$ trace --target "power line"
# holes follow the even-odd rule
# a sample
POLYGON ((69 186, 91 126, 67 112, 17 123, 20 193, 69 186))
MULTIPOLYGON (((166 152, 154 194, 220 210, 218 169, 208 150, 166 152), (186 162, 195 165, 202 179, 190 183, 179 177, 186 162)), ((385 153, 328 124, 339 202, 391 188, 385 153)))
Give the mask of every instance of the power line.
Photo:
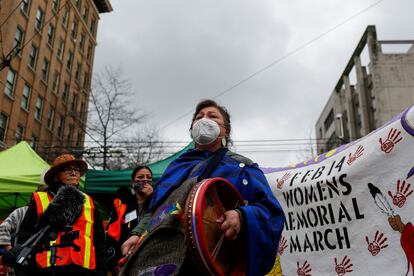
MULTIPOLYGON (((305 145, 325 143, 329 141, 332 138, 286 138, 282 139, 262 139, 240 140, 233 140, 233 144, 236 146, 261 146, 284 145, 305 145)), ((110 144, 116 146, 135 145, 152 143, 153 144, 162 144, 165 146, 174 147, 184 147, 191 143, 191 140, 158 140, 136 139, 138 140, 131 139, 126 140, 111 140, 107 142, 110 144)), ((98 139, 95 141, 91 141, 85 140, 85 143, 94 144, 100 143, 104 141, 98 139)), ((359 137, 350 137, 346 140, 353 141, 360 138, 359 137)), ((47 139, 40 139, 37 141, 50 141, 47 139)), ((13 140, 13 138, 8 138, 8 140, 13 140)))
MULTIPOLYGON (((347 18, 336 25, 335 25, 326 31, 320 34, 289 52, 272 62, 264 67, 242 79, 234 84, 228 88, 220 92, 216 95, 211 98, 215 99, 222 96, 237 87, 246 82, 277 64, 298 52, 328 34, 365 12, 378 5, 385 0, 379 0, 353 15, 347 18)), ((164 129, 169 126, 180 120, 194 111, 190 110, 163 126, 161 129, 164 129)))
POLYGON ((35 36, 39 35, 48 24, 56 17, 57 17, 60 12, 66 5, 66 3, 61 5, 61 6, 56 13, 54 11, 52 16, 42 24, 40 30, 36 30, 29 40, 24 43, 22 47, 19 47, 19 43, 8 53, 6 57, 4 57, 0 64, 0 71, 9 66, 10 66, 12 59, 13 59, 27 46, 29 42, 33 40, 35 36))
MULTIPOLYGON (((326 145, 326 143, 279 143, 265 144, 267 143, 259 144, 255 143, 253 144, 235 145, 234 148, 239 152, 272 152, 295 151, 312 151, 318 145, 326 145)), ((126 153, 136 153, 149 148, 156 150, 167 151, 176 150, 178 151, 185 147, 188 143, 184 145, 180 144, 169 144, 164 142, 156 143, 152 141, 147 141, 145 145, 143 141, 136 143, 130 143, 122 144, 110 143, 105 147, 107 151, 114 153, 114 151, 126 153)), ((89 144, 87 143, 83 145, 73 146, 71 145, 77 140, 70 140, 64 139, 60 145, 53 145, 43 146, 44 150, 49 150, 48 151, 60 149, 77 150, 75 149, 81 150, 85 153, 92 153, 101 154, 104 147, 94 144, 95 143, 89 144)), ((334 144, 342 144, 341 141, 336 140, 334 144)), ((6 139, 9 140, 14 140, 18 141, 18 139, 6 139)))
POLYGON ((13 13, 20 7, 24 0, 23 0, 19 2, 17 6, 13 9, 2 23, 0 23, 0 28, 5 24, 13 13))
MULTIPOLYGON (((58 16, 62 9, 67 5, 68 1, 62 3, 60 7, 56 12, 54 11, 52 16, 46 21, 44 22, 40 31, 39 32, 35 31, 34 35, 20 48, 16 52, 15 50, 16 54, 7 62, 10 63, 12 58, 19 52, 23 50, 34 37, 42 31, 53 18, 58 16)), ((45 108, 47 104, 55 106, 55 104, 49 101, 46 97, 42 97, 44 103, 42 109, 42 117, 44 114, 45 108)), ((13 70, 17 77, 21 78, 25 83, 32 83, 22 76, 18 70, 13 70)), ((47 84, 46 88, 46 92, 51 92, 57 95, 58 92, 53 91, 47 84)), ((31 91, 36 92, 39 97, 40 95, 39 90, 32 86, 30 86, 31 91)), ((66 115, 73 111, 66 109, 64 114, 57 112, 56 113, 60 115, 66 115)), ((49 142, 52 140, 48 139, 42 140, 39 139, 35 142, 49 142)), ((70 77, 69 80, 75 79, 74 74, 71 69, 70 77)), ((13 98, 21 99, 21 97, 14 93, 13 98)), ((9 127, 7 129, 13 132, 16 133, 16 130, 9 127)), ((0 83, 6 86, 6 84, 0 80, 0 83)), ((69 89, 67 97, 69 97, 70 91, 69 89)), ((80 124, 76 122, 78 120, 74 120, 78 126, 80 124)), ((12 53, 17 46, 8 54, 12 53)), ((48 74, 50 77, 51 73, 49 70, 48 74)), ((85 114, 87 114, 87 110, 84 110, 85 114)), ((14 139, 7 138, 7 140, 12 140, 14 139)), ((87 90, 84 86, 82 89, 87 90)), ((81 130, 83 133, 84 131, 82 128, 81 130)), ((28 110, 29 114, 31 110, 28 110)), ((18 7, 17 6, 14 10, 18 7)), ((3 23, 7 20, 6 19, 3 23)), ((0 72, 2 68, 1 67, 0 72)))
POLYGON ((56 18, 64 7, 66 6, 66 2, 68 1, 65 1, 65 3, 62 3, 60 8, 59 8, 57 12, 52 12, 53 15, 47 20, 44 22, 40 30, 40 32, 35 31, 31 38, 27 41, 25 43, 20 50, 22 50, 27 46, 30 41, 34 39, 35 36, 40 34, 47 25, 49 23, 53 20, 52 19, 56 18))
MULTIPOLYGON (((41 112, 43 117, 45 109, 47 103, 48 104, 54 106, 55 106, 55 104, 49 101, 48 101, 46 97, 42 97, 43 101, 42 111, 41 112)), ((72 111, 68 108, 66 109, 65 109, 63 114, 55 109, 56 113, 54 113, 62 116, 70 114, 72 111)), ((29 81, 20 74, 20 71, 14 70, 16 76, 23 80, 26 83, 30 83, 29 81)), ((30 85, 31 91, 35 92, 39 97, 42 94, 38 92, 40 91, 30 85)), ((52 140, 48 139, 38 139, 37 142, 49 142, 52 140)), ((51 89, 49 89, 49 85, 47 85, 46 88, 46 92, 56 93, 51 89)), ((16 94, 13 94, 13 98, 20 99, 21 101, 21 97, 16 94)), ((16 129, 12 129, 11 127, 6 128, 16 133, 16 129)), ((4 82, 0 80, 0 82, 3 86, 7 86, 4 82)), ((29 114, 34 110, 30 109, 29 109, 29 114)), ((54 115, 53 122, 53 124, 56 117, 54 115)), ((11 138, 7 138, 7 140, 14 140, 11 138)), ((75 122, 78 126, 80 124, 75 121, 75 122)), ((72 79, 72 77, 70 74, 70 79, 72 79)), ((68 94, 67 98, 68 96, 69 98, 69 92, 68 94)), ((31 98, 32 94, 30 94, 31 98)), ((31 107, 29 104, 29 108, 31 107)), ((20 106, 16 107, 19 108, 20 106)), ((83 131, 82 128, 81 131, 83 131)))
MULTIPOLYGON (((295 49, 294 51, 290 52, 263 68, 250 75, 229 88, 221 92, 212 98, 216 98, 221 96, 235 88, 245 82, 257 75, 261 73, 285 59, 319 39, 325 35, 331 32, 348 21, 369 9, 383 1, 384 0, 380 0, 364 10, 358 13, 339 24, 330 29, 326 32, 318 36, 304 44, 295 49)), ((41 30, 43 30, 46 26, 62 9, 66 5, 62 5, 57 13, 46 21, 42 26, 41 30)), ((23 46, 20 51, 38 34, 36 32, 23 46)), ((19 77, 26 81, 18 72, 16 72, 19 77)), ((188 112, 179 118, 180 119, 188 114, 188 112)), ((294 139, 285 139, 285 141, 291 141, 294 139)), ((264 142, 264 140, 255 140, 258 142, 264 142)), ((45 98, 44 101, 45 103, 49 103, 45 98)), ((263 146, 261 145, 249 145, 252 146, 263 146)), ((33 91, 37 91, 37 90, 32 87, 33 91)), ((272 141, 282 141, 280 140, 269 140, 272 141)), ((254 142, 253 140, 246 142, 254 142)), ((38 143, 42 140, 37 140, 38 143)), ((237 142, 244 142, 242 141, 234 141, 237 142)), ((305 140, 311 140, 309 139, 302 139, 305 140)), ((287 145, 293 145, 291 144, 284 144, 287 145)), ((279 144, 278 146, 283 145, 279 144)), ((15 9, 19 7, 17 6, 15 9)), ((2 24, 5 22, 4 20, 2 24)), ((306 145, 308 144, 301 144, 306 145)), ((298 144, 296 145, 302 145, 298 144)))
MULTIPOLYGON (((4 68, 10 65, 10 57, 11 57, 13 52, 15 49, 13 48, 7 56, 4 55, 3 40, 3 36, 2 27, 5 23, 15 11, 21 4, 24 1, 21 1, 9 14, 3 22, 1 23, 0 28, 0 48, 1 52, 0 53, 1 55, 0 60, 1 58, 0 67, 0 71, 4 68)), ((0 0, 0 12, 2 9, 2 3, 0 0)))
MULTIPOLYGON (((285 139, 263 140, 233 140, 233 143, 239 146, 243 146, 278 145, 305 145, 326 142, 330 139, 326 138, 315 138, 313 139, 285 139)), ((187 146, 192 141, 181 141, 159 140, 143 140, 135 141, 128 140, 124 141, 108 141, 108 143, 116 145, 128 145, 152 143, 170 144, 177 146, 187 146)), ((85 143, 89 143, 94 144, 96 141, 85 141, 85 143)), ((351 141, 356 139, 358 138, 351 138, 351 141)), ((96 140, 99 142, 103 142, 103 140, 96 140)), ((47 141, 45 140, 37 140, 40 141, 47 141)))

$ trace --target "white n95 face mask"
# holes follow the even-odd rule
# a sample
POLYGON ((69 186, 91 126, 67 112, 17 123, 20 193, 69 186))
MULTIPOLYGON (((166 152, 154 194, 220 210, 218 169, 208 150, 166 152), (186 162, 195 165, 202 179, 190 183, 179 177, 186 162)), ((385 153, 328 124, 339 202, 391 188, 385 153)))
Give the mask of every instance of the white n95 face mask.
POLYGON ((218 124, 218 123, 213 120, 207 118, 203 118, 195 122, 191 130, 191 137, 194 141, 196 143, 200 145, 206 145, 210 144, 215 141, 218 137, 220 133, 220 128, 218 124))

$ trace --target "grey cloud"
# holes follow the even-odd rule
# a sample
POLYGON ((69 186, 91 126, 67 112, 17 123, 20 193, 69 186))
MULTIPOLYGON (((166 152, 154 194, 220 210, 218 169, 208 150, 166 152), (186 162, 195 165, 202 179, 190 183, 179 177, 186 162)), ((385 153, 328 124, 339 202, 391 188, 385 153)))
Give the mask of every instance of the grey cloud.
MULTIPOLYGON (((114 12, 102 15, 99 28, 94 70, 98 71, 107 64, 122 64, 127 76, 132 82, 136 94, 133 100, 135 105, 151 112, 154 125, 162 126, 191 110, 200 99, 212 97, 328 30, 337 24, 375 2, 371 1, 306 1, 302 0, 288 1, 259 0, 253 1, 241 0, 211 1, 191 0, 162 1, 112 0, 114 12)), ((362 34, 368 24, 376 24, 379 37, 383 39, 414 39, 414 30, 412 26, 412 12, 414 5, 410 0, 383 1, 383 2, 316 41, 217 99, 221 103, 228 107, 233 116, 234 140, 304 138, 309 136, 320 113, 362 34)), ((163 130, 165 140, 189 140, 188 129, 190 114, 163 130)), ((276 166, 295 161, 297 153, 251 154, 253 159, 268 166, 276 166)))

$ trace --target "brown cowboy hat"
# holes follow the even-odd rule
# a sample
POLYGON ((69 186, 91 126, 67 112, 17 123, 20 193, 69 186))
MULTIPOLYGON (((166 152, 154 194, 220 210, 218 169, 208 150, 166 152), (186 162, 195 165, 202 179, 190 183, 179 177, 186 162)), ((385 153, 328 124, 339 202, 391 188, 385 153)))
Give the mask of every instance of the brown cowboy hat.
POLYGON ((58 172, 62 170, 62 168, 66 166, 75 165, 79 167, 81 176, 85 174, 87 170, 88 167, 86 162, 82 160, 75 159, 74 155, 68 154, 65 154, 58 156, 53 162, 51 167, 46 173, 44 177, 44 182, 49 185, 53 184, 55 181, 54 177, 58 172))

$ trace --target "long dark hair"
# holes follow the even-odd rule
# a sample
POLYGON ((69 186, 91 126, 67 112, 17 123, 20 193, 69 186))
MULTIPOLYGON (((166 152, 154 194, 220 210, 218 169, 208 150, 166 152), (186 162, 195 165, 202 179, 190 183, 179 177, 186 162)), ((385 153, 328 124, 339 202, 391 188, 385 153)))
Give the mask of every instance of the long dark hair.
POLYGON ((144 165, 140 165, 136 167, 131 174, 131 179, 133 182, 138 171, 142 170, 140 169, 145 169, 149 170, 151 174, 151 179, 153 175, 153 172, 152 171, 148 166, 144 165))

